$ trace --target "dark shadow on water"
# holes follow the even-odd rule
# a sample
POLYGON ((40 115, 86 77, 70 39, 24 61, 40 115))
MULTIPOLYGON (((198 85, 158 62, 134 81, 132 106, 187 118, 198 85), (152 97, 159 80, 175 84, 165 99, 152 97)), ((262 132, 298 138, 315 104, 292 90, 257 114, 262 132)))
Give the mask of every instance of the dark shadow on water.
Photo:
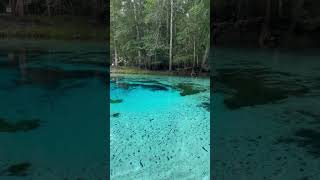
POLYGON ((0 170, 1 172, 0 171, 0 176, 18 176, 23 177, 28 175, 28 171, 29 171, 32 165, 28 162, 24 162, 20 163, 11 165, 5 169, 1 171, 1 168, 0 170))
POLYGON ((0 134, 1 132, 5 132, 12 133, 21 131, 25 132, 30 131, 34 129, 36 129, 40 127, 40 123, 41 121, 37 119, 26 120, 22 120, 14 122, 12 122, 8 120, 1 118, 0 119, 0 134))
POLYGON ((231 109, 236 109, 247 106, 252 106, 278 102, 279 101, 287 98, 290 96, 300 96, 305 94, 309 92, 309 88, 299 83, 298 79, 293 79, 294 75, 287 73, 275 72, 270 70, 266 68, 246 68, 242 69, 232 68, 228 68, 226 69, 217 69, 217 75, 213 78, 216 82, 219 90, 227 93, 229 97, 224 100, 226 106, 231 109), (271 77, 273 76, 277 78, 271 77))

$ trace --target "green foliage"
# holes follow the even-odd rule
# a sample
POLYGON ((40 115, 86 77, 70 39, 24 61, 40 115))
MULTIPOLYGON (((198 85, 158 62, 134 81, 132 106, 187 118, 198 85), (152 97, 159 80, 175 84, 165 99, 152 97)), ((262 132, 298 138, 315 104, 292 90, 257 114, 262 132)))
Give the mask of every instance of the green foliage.
MULTIPOLYGON (((144 67, 151 69, 167 68, 169 60, 170 17, 170 0, 117 0, 111 0, 111 50, 114 58, 116 48, 118 57, 126 62, 126 65, 130 65, 144 67), (139 50, 142 54, 142 62, 138 63, 138 58, 139 50)), ((208 45, 209 38, 209 0, 174 0, 173 25, 173 65, 176 69, 181 66, 186 67, 192 67, 196 57, 201 60, 208 45)), ((199 67, 199 63, 194 65, 199 67)))

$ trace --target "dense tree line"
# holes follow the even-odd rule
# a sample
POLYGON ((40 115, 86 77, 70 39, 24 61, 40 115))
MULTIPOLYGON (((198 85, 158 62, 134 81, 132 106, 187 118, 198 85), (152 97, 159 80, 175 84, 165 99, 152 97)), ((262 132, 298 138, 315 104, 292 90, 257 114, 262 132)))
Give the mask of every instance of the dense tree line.
POLYGON ((5 11, 5 7, 9 7, 13 16, 37 15, 55 16, 60 15, 85 16, 92 16, 99 20, 104 21, 106 20, 107 12, 108 7, 104 0, 3 0, 0 4, 2 11, 5 11))
POLYGON ((262 0, 258 1, 254 0, 216 0, 212 2, 212 15, 214 39, 216 44, 222 44, 227 41, 232 39, 241 39, 249 41, 255 41, 260 47, 272 47, 292 45, 292 41, 297 41, 296 44, 308 41, 314 41, 310 37, 319 39, 320 25, 320 14, 319 9, 320 5, 320 1, 314 0, 262 0))
POLYGON ((135 66, 148 69, 177 70, 181 69, 193 71, 204 69, 208 70, 208 64, 207 60, 209 51, 210 32, 209 27, 210 21, 209 8, 210 10, 209 0, 111 0, 110 8, 111 22, 111 45, 113 66, 135 66))

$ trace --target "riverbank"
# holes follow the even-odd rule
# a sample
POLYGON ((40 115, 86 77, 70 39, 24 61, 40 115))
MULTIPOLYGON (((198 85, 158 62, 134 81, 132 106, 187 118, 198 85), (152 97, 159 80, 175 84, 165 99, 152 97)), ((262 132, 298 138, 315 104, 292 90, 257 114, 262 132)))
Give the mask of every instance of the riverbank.
MULTIPOLYGON (((170 76, 180 76, 189 77, 191 76, 191 72, 187 71, 174 71, 156 70, 151 70, 143 69, 135 67, 121 67, 115 68, 111 67, 110 70, 110 74, 136 74, 147 75, 151 75, 170 76)), ((193 77, 201 77, 205 78, 210 76, 211 75, 207 72, 203 72, 196 75, 193 75, 193 77)))
POLYGON ((68 40, 87 40, 106 41, 108 36, 107 28, 107 24, 98 23, 87 17, 69 16, 35 16, 15 17, 8 15, 0 15, 0 39, 18 38, 25 39, 45 39, 68 40))

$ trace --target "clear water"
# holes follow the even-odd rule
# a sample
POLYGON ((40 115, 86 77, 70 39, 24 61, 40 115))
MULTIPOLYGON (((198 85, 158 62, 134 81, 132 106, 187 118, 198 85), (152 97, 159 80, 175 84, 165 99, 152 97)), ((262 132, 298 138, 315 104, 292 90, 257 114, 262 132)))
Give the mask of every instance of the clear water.
POLYGON ((103 44, 95 43, 67 42, 59 41, 0 41, 0 119, 11 125, 11 130, 6 129, 0 122, 0 179, 10 180, 27 179, 41 180, 74 179, 106 179, 106 140, 107 107, 106 103, 107 93, 107 75, 105 63, 107 55, 103 44), (38 125, 26 130, 14 125, 22 121, 33 122, 34 118, 40 121, 38 125), (21 168, 12 168, 24 164, 21 168))
POLYGON ((133 179, 209 179, 210 159, 210 114, 208 105, 210 96, 209 79, 199 79, 158 76, 120 75, 112 75, 110 84, 111 96, 111 100, 123 100, 116 103, 111 103, 110 112, 111 166, 111 179, 115 180, 122 179, 126 180, 133 179), (195 94, 185 96, 181 95, 181 89, 175 88, 178 83, 183 83, 192 84, 193 88, 202 90, 195 94))
POLYGON ((213 139, 213 159, 212 166, 214 179, 232 180, 236 179, 295 180, 320 180, 320 141, 320 109, 320 54, 318 50, 311 50, 305 51, 301 49, 297 52, 280 50, 266 51, 256 49, 216 48, 213 54, 213 75, 211 79, 213 84, 212 101, 214 114, 212 135, 213 139))

